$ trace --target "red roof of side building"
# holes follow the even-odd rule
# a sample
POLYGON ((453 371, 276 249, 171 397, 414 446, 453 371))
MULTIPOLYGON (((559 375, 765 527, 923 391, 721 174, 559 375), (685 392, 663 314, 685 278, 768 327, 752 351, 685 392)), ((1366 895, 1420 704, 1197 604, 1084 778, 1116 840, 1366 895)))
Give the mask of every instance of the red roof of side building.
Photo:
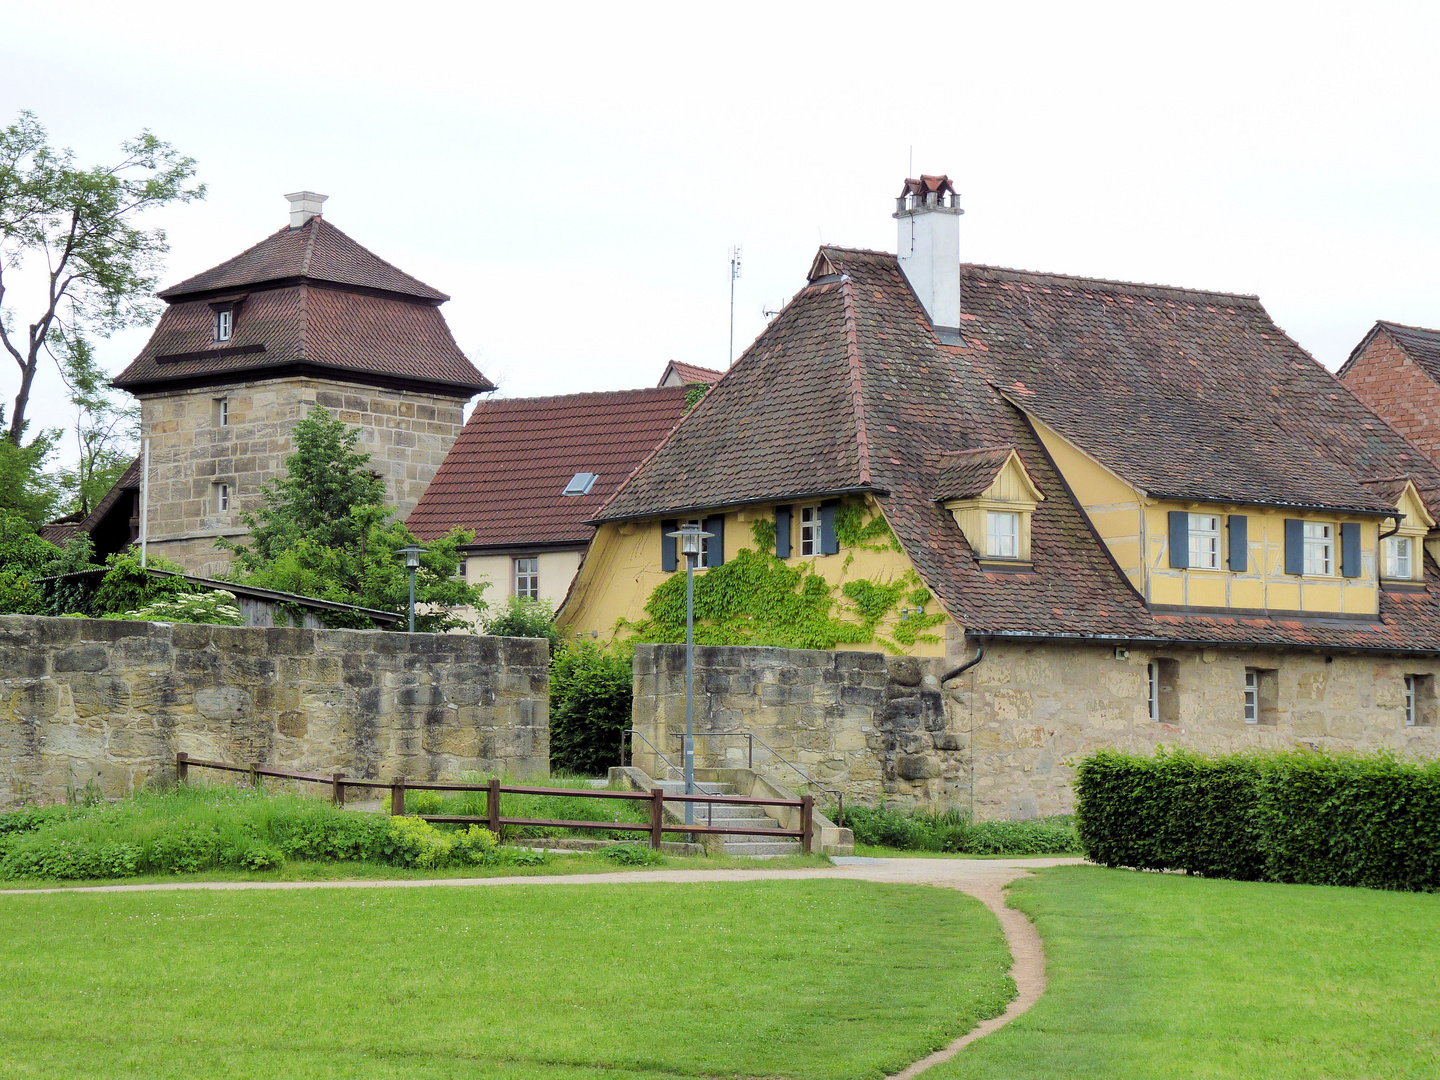
POLYGON ((586 523, 665 437, 684 414, 687 388, 682 386, 533 398, 480 401, 407 523, 421 541, 436 538, 457 527, 474 532, 473 548, 511 548, 534 545, 585 546, 595 531, 586 523), (561 494, 579 473, 598 474, 588 493, 576 497, 561 494))

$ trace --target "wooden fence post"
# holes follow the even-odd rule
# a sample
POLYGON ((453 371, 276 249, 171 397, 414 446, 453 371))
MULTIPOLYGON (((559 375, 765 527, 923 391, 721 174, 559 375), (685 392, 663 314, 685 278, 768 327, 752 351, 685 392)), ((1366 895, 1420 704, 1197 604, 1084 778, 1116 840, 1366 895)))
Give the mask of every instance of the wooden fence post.
POLYGON ((813 797, 807 795, 802 798, 801 815, 801 828, 803 835, 802 839, 804 852, 808 854, 812 852, 813 844, 813 815, 814 801, 813 797))
POLYGON ((405 776, 400 776, 392 779, 391 792, 391 816, 403 816, 405 812, 405 776))
POLYGON ((345 775, 342 771, 332 774, 332 802, 338 808, 343 808, 345 803, 345 786, 343 780, 345 775))
POLYGON ((180 752, 176 754, 177 783, 182 785, 188 783, 188 753, 180 752))
POLYGON ((488 828, 496 836, 497 840, 501 838, 500 811, 501 794, 499 777, 491 777, 487 794, 487 802, 488 828))
POLYGON ((251 788, 258 793, 260 790, 260 780, 258 772, 258 763, 251 762, 249 766, 249 775, 251 788))
POLYGON ((650 813, 650 847, 655 850, 660 849, 664 811, 663 806, 664 792, 662 788, 652 788, 651 794, 650 813))

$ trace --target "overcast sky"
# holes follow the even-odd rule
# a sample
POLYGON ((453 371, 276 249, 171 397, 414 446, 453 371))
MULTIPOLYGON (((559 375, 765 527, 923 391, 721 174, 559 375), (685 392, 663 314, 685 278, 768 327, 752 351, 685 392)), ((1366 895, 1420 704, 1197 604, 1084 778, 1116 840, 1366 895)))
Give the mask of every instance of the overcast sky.
MULTIPOLYGON (((669 358, 715 367, 727 364, 730 246, 744 245, 735 303, 737 354, 800 286, 819 242, 895 250, 894 199, 908 170, 949 173, 962 195, 961 252, 965 261, 1259 294, 1282 328, 1333 369, 1376 318, 1440 327, 1440 211, 1437 207, 1440 101, 1437 5, 883 4, 337 4, 325 2, 225 5, 73 2, 8 6, 0 49, 0 119, 27 107, 85 164, 110 160, 121 140, 147 127, 197 159, 209 199, 155 215, 172 238, 166 284, 229 258, 287 222, 283 193, 307 187, 330 195, 324 216, 377 254, 454 297, 443 309, 462 349, 510 396, 651 386, 669 358)), ((46 375, 31 413, 39 425, 69 422, 57 380, 46 375)), ((144 343, 145 330, 103 342, 100 357, 118 372, 144 343)), ((18 375, 11 365, 0 378, 4 398, 13 398, 18 375)))

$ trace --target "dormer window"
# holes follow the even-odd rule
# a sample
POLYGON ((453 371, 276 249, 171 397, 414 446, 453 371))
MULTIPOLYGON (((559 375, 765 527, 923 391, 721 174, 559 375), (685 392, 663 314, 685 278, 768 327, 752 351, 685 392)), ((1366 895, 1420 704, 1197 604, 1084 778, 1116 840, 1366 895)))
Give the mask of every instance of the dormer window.
POLYGON ((1044 498, 1012 446, 998 446, 945 454, 940 479, 939 502, 952 513, 980 564, 994 562, 997 569, 1023 567, 1030 562, 1030 523, 1038 504, 1044 498))
POLYGON ((1393 579, 1407 580, 1412 578, 1412 560, 1413 538, 1405 536, 1396 536, 1385 539, 1385 577, 1393 579))
POLYGON ((233 308, 224 308, 215 313, 215 340, 222 342, 229 341, 232 337, 234 313, 233 308))

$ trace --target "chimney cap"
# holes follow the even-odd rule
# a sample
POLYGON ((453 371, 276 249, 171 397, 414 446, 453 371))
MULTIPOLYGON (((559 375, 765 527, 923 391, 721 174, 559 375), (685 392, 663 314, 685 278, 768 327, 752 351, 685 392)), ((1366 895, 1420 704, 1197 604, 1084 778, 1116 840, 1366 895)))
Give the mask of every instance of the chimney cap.
POLYGON ((290 202, 290 228, 297 228, 313 218, 322 216, 322 206, 329 196, 306 190, 288 194, 284 196, 290 202))
POLYGON ((939 195, 959 195, 947 175, 932 176, 923 174, 919 179, 906 179, 900 197, 911 195, 922 196, 933 193, 939 195))

